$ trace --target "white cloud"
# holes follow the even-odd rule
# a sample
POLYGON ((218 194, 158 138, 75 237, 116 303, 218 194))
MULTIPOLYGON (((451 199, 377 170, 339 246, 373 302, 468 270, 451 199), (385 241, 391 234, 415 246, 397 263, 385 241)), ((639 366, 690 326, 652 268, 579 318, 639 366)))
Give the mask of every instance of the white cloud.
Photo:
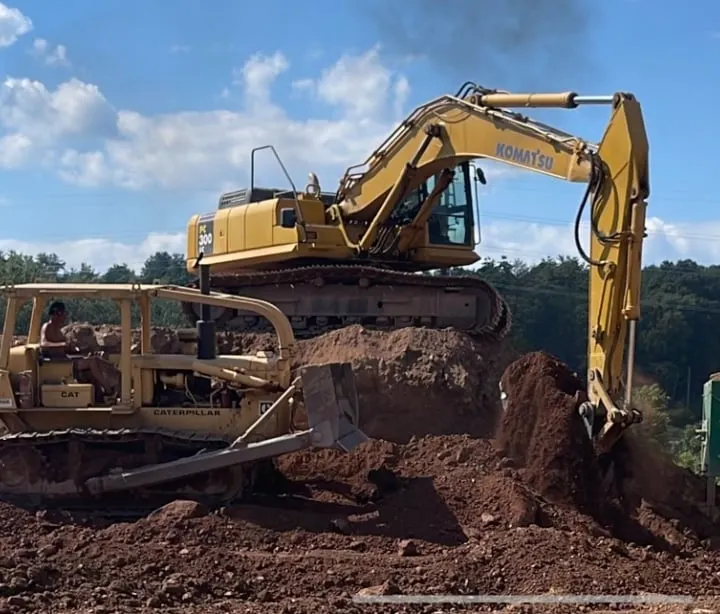
POLYGON ((410 82, 403 76, 396 81, 394 88, 395 97, 394 102, 394 113, 397 119, 404 115, 406 103, 410 93, 410 82))
POLYGON ((18 168, 24 165, 29 158, 32 148, 32 141, 24 134, 15 133, 0 137, 0 167, 10 169, 18 168))
MULTIPOLYGON (((478 248, 481 255, 496 259, 505 256, 510 260, 519 259, 532 264, 546 257, 578 256, 575 245, 573 223, 564 225, 492 219, 488 222, 481 219, 482 242, 478 248)), ((648 217, 646 221, 647 237, 643 244, 643 265, 657 264, 665 260, 691 259, 703 265, 716 264, 720 259, 720 243, 717 239, 720 234, 720 220, 691 223, 669 223, 657 217, 648 217)), ((584 223, 581 227, 581 241, 584 248, 588 249, 588 227, 584 223)))
POLYGON ((57 66, 70 67, 70 63, 67 56, 67 49, 64 45, 60 44, 53 47, 46 39, 38 38, 33 41, 33 53, 38 57, 42 58, 45 63, 50 66, 57 66))
POLYGON ((65 139, 111 136, 115 130, 115 113, 97 87, 74 78, 60 84, 56 89, 51 91, 41 82, 24 78, 20 79, 7 77, 0 87, 0 127, 6 133, 1 136, 3 153, 0 157, 0 166, 14 168, 32 160, 51 160, 54 153, 53 146, 65 139))
POLYGON ((296 80, 292 82, 292 86, 295 90, 304 92, 309 91, 311 92, 314 91, 315 85, 315 80, 307 78, 303 79, 296 80))
POLYGON ((271 56, 267 56, 258 53, 252 56, 241 69, 235 71, 235 84, 243 86, 247 102, 253 111, 262 114, 265 109, 271 112, 277 110, 270 102, 270 87, 280 74, 288 70, 289 63, 283 54, 278 51, 271 56))
POLYGON ((395 121, 405 113, 405 107, 410 91, 410 83, 404 75, 397 75, 382 63, 380 48, 377 46, 358 56, 344 55, 332 66, 325 70, 318 79, 304 78, 293 81, 292 86, 296 91, 309 93, 321 102, 343 109, 349 117, 384 117, 388 109, 392 109, 395 121))
POLYGON ((329 104, 342 106, 350 115, 359 116, 375 115, 381 113, 387 104, 393 77, 391 71, 383 65, 379 58, 379 49, 375 48, 357 57, 346 55, 342 56, 335 65, 323 72, 315 87, 318 97, 329 104))
POLYGON ((167 251, 171 253, 184 253, 185 239, 183 234, 171 233, 151 233, 139 244, 124 243, 102 238, 91 238, 53 243, 35 243, 17 240, 4 239, 0 240, 0 251, 7 252, 13 250, 24 254, 55 253, 70 267, 78 267, 83 263, 89 263, 99 271, 104 271, 113 265, 124 263, 139 272, 147 257, 159 251, 167 251))
MULTIPOLYGON (((57 138, 50 148, 57 153, 51 158, 59 164, 59 174, 64 180, 86 186, 108 184, 134 189, 156 186, 167 188, 204 188, 227 180, 246 181, 238 176, 249 168, 252 147, 273 144, 293 175, 315 171, 323 178, 323 170, 333 174, 323 188, 334 189, 336 180, 345 166, 361 162, 387 135, 392 127, 393 116, 404 104, 409 91, 408 81, 384 67, 376 48, 356 58, 345 56, 316 80, 308 79, 305 87, 338 110, 336 115, 296 119, 274 100, 272 92, 278 78, 290 68, 289 60, 280 52, 269 55, 255 54, 234 73, 235 86, 240 88, 244 104, 240 110, 189 111, 149 116, 130 110, 120 110, 113 116, 117 135, 104 140, 103 147, 92 149, 75 147, 69 138, 57 138)), ((109 106, 95 86, 81 84, 93 92, 99 109, 107 110, 109 106)), ((222 97, 228 99, 232 91, 224 91, 222 97)), ((261 161, 268 159, 262 155, 259 170, 265 169, 261 161)), ((79 90, 81 82, 76 82, 74 88, 79 90)), ((0 100, 0 122, 3 106, 0 100)))
POLYGON ((709 220, 705 222, 683 223, 671 223, 656 217, 649 217, 646 222, 646 226, 649 237, 648 255, 645 259, 649 258, 655 261, 666 259, 692 259, 703 265, 716 264, 720 261, 720 243, 717 239, 720 235, 720 220, 709 220))
POLYGON ((11 46, 22 36, 30 32, 33 28, 32 21, 27 17, 17 8, 11 8, 0 2, 0 48, 11 46))
POLYGON ((32 137, 47 136, 52 143, 60 137, 87 136, 107 133, 108 120, 114 120, 114 113, 97 86, 85 83, 75 78, 62 83, 53 91, 48 90, 42 82, 25 79, 7 78, 0 88, 0 121, 6 129, 14 130, 32 137))

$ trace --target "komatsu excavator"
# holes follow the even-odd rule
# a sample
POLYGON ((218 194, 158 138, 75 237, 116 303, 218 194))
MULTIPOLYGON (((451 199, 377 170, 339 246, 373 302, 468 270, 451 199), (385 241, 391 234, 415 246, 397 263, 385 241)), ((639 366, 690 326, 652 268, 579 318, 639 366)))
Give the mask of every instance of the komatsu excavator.
MULTIPOLYGON (((270 146, 293 189, 289 193, 255 187, 253 170, 250 188, 222 195, 216 211, 191 217, 187 230, 187 268, 193 272, 199 264, 210 267, 212 288, 231 294, 237 292, 277 304, 290 319, 298 337, 307 337, 356 322, 367 326, 391 328, 408 326, 455 327, 482 339, 502 339, 511 327, 511 314, 506 302, 489 284, 474 276, 434 276, 415 273, 470 265, 478 261, 473 239, 475 223, 470 162, 485 158, 558 179, 588 184, 575 219, 575 242, 580 255, 589 266, 588 380, 590 401, 583 410, 589 427, 608 446, 626 426, 640 419, 628 402, 631 388, 646 203, 649 193, 648 144, 640 105, 632 94, 619 93, 609 96, 582 96, 573 92, 517 94, 492 90, 467 82, 453 95, 444 95, 416 108, 362 166, 348 168, 335 193, 323 193, 314 174, 304 192, 298 192, 274 149, 270 146), (608 105, 612 112, 601 141, 591 143, 510 109, 535 108, 573 109, 585 105, 608 105), (579 227, 588 202, 591 233, 589 251, 582 246, 579 227), (621 376, 626 347, 629 351, 627 381, 621 376)), ((250 331, 264 328, 263 320, 243 311, 216 310, 212 317, 222 325, 250 331)), ((183 311, 196 320, 198 311, 187 302, 183 311)))

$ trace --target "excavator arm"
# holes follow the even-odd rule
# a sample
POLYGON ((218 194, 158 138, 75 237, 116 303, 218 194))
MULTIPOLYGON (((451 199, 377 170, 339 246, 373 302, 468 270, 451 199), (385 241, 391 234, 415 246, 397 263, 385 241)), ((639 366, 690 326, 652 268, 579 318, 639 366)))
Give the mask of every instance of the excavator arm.
POLYGON ((637 322, 640 317, 640 294, 643 246, 647 200, 649 196, 649 147, 640 105, 630 94, 614 96, 612 116, 593 161, 593 171, 586 196, 578 212, 575 227, 576 247, 589 266, 588 389, 589 403, 580 408, 590 430, 599 423, 598 443, 602 452, 610 448, 626 427, 641 420, 641 414, 632 407, 632 390, 637 322), (579 240, 579 225, 586 202, 590 202, 590 254, 585 253, 579 240), (623 363, 625 358, 627 366, 623 383, 623 363))
POLYGON ((567 181, 588 183, 575 223, 575 243, 581 257, 589 265, 588 364, 588 400, 579 410, 602 452, 610 448, 626 427, 642 419, 631 403, 636 324, 640 316, 639 299, 642 247, 644 236, 646 201, 649 195, 648 144, 640 105, 631 94, 620 93, 604 97, 584 97, 573 93, 547 94, 514 94, 495 92, 468 83, 454 96, 443 96, 417 108, 366 161, 363 173, 350 168, 341 181, 336 200, 328 212, 338 226, 360 221, 366 226, 358 241, 350 244, 358 254, 410 250, 418 240, 442 192, 452 179, 453 167, 483 157, 567 181), (611 118, 601 141, 596 145, 507 109, 520 107, 575 108, 584 104, 604 104, 612 106, 611 118), (405 196, 435 175, 436 186, 414 210, 400 214, 405 196), (589 203, 590 246, 587 252, 580 241, 581 219, 589 203))

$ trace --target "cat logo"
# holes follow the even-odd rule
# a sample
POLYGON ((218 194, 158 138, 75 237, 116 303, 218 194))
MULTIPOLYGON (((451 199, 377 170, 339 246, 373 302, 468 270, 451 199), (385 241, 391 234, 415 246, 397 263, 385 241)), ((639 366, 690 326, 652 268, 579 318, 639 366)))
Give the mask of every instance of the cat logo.
POLYGON ((61 398, 78 398, 79 396, 79 392, 75 391, 61 391, 61 398))

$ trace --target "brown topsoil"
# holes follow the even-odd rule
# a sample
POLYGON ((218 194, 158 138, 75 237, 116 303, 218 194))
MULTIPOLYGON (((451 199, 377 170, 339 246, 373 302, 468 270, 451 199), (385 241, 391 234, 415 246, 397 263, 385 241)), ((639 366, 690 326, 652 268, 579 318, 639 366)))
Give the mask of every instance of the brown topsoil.
MULTIPOLYGON (((502 371, 513 354, 505 347, 480 347, 456 332, 407 330, 389 334, 369 332, 355 327, 300 344, 298 363, 349 359, 358 368, 368 429, 387 434, 345 454, 335 451, 301 452, 278 459, 278 468, 288 480, 282 495, 254 498, 244 505, 210 512, 191 502, 178 501, 139 521, 110 523, 26 512, 0 505, 0 612, 69 612, 429 612, 514 610, 539 611, 541 606, 465 605, 368 605, 352 601, 356 597, 419 594, 499 595, 552 593, 609 595, 661 593, 705 598, 695 606, 655 606, 641 611, 676 612, 718 608, 720 601, 712 597, 720 588, 720 528, 702 512, 703 483, 679 468, 641 436, 641 426, 624 436, 615 456, 616 493, 608 497, 599 487, 602 470, 576 411, 584 385, 566 366, 544 352, 521 356, 502 371), (497 404, 499 374, 509 401, 503 414, 497 404), (392 416, 398 417, 398 432, 393 432, 392 416), (496 437, 479 437, 496 429, 496 437)), ((234 347, 249 351, 264 340, 233 340, 234 347)), ((596 607, 566 605, 543 610, 574 612, 596 607)))
MULTIPOLYGON (((362 427, 371 437, 406 443, 418 430, 418 416, 422 415, 422 433, 439 435, 461 433, 476 436, 492 436, 500 408, 498 386, 500 375, 516 354, 507 344, 483 345, 454 330, 401 329, 390 333, 370 330, 355 325, 309 340, 298 340, 294 353, 293 366, 341 361, 347 361, 352 364, 359 393, 362 427)), ((71 326, 66 329, 74 343, 83 350, 119 352, 120 336, 117 328, 107 326, 95 327, 81 324, 71 326)), ((240 334, 220 333, 217 338, 218 353, 245 354, 276 349, 276 336, 268 334, 240 334)), ((156 328, 151 338, 154 351, 161 353, 194 352, 194 343, 185 341, 172 329, 156 328)))

